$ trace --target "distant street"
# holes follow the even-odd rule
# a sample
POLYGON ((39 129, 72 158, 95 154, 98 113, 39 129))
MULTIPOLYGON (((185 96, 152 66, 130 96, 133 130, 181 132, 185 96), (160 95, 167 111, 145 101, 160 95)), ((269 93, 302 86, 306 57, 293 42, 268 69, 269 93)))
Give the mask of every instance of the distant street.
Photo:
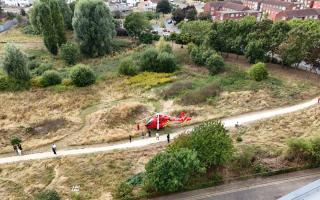
POLYGON ((203 189, 182 193, 165 196, 153 199, 154 200, 275 200, 301 187, 319 179, 320 179, 320 169, 309 170, 301 171, 285 174, 262 178, 260 177, 241 181, 237 181, 219 186, 203 189))

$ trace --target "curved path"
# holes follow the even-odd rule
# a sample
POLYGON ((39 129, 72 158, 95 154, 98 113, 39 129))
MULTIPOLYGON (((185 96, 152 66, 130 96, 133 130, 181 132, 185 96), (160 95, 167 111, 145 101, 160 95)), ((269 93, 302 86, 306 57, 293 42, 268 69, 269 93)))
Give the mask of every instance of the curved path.
MULTIPOLYGON (((131 148, 141 147, 153 144, 159 142, 166 142, 166 135, 161 135, 159 141, 154 138, 148 138, 139 140, 135 140, 130 143, 123 143, 98 147, 86 147, 78 149, 62 150, 58 150, 58 154, 54 155, 51 151, 47 152, 37 153, 27 155, 6 157, 0 158, 0 164, 11 163, 20 161, 44 159, 65 156, 74 155, 87 154, 101 152, 109 152, 115 150, 120 150, 124 149, 131 148)), ((256 112, 249 113, 241 115, 223 119, 221 120, 223 124, 227 127, 232 127, 236 124, 243 124, 265 119, 289 113, 308 108, 317 104, 318 101, 317 97, 313 99, 296 105, 274 109, 256 112)), ((171 134, 171 138, 173 139, 186 130, 171 134)), ((191 130, 193 127, 189 127, 187 130, 191 130)))

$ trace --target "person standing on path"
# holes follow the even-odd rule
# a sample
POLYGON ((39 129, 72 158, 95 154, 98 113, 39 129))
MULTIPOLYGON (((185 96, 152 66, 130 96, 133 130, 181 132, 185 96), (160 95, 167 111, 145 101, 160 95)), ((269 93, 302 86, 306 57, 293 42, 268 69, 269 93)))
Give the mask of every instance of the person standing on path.
POLYGON ((21 156, 22 154, 21 150, 18 148, 17 149, 18 155, 21 156))
POLYGON ((131 144, 132 138, 132 137, 133 136, 129 135, 129 140, 131 144))
POLYGON ((19 148, 21 155, 22 153, 22 149, 23 151, 22 146, 19 142, 18 146, 18 150, 19 148))
POLYGON ((167 142, 170 143, 170 134, 168 132, 167 137, 167 142))
POLYGON ((151 132, 149 128, 148 131, 148 136, 151 137, 151 132))
POLYGON ((159 133, 156 133, 156 138, 159 142, 159 133))
POLYGON ((57 154, 56 149, 56 144, 53 144, 52 146, 52 150, 55 155, 57 154))
POLYGON ((18 154, 19 156, 17 149, 19 148, 15 145, 13 145, 13 148, 17 156, 18 154))

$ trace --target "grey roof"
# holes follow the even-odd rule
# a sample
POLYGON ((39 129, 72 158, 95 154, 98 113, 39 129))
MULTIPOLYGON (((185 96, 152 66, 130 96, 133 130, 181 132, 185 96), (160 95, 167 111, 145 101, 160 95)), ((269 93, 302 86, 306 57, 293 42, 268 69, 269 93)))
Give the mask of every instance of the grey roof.
POLYGON ((289 18, 293 18, 295 17, 299 18, 309 16, 313 16, 320 15, 320 9, 316 9, 308 8, 308 9, 292 10, 283 11, 281 14, 283 15, 281 16, 285 16, 289 18))

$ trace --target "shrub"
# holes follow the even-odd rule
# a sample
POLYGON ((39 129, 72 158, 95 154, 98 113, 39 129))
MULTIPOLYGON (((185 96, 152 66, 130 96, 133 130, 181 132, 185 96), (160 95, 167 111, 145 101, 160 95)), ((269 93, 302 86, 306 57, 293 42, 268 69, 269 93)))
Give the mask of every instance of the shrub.
POLYGON ((224 70, 224 62, 223 58, 218 54, 216 53, 212 55, 206 60, 206 65, 212 75, 214 75, 224 70))
POLYGON ((27 89, 30 87, 30 82, 28 81, 20 81, 10 77, 0 75, 0 91, 17 91, 27 89))
POLYGON ((63 79, 62 81, 62 85, 67 86, 68 86, 72 85, 72 81, 69 79, 63 79))
POLYGON ((164 192, 172 192, 177 191, 183 188, 190 178, 196 173, 202 172, 204 169, 201 165, 196 152, 192 150, 182 148, 182 149, 175 150, 163 152, 156 155, 147 163, 145 167, 146 171, 145 180, 144 184, 147 191, 164 192))
POLYGON ((13 136, 11 139, 11 145, 17 145, 21 143, 22 142, 20 138, 16 136, 13 136))
POLYGON ((172 80, 171 76, 173 75, 169 73, 160 73, 148 72, 144 72, 132 77, 131 77, 127 80, 127 84, 134 86, 140 87, 144 87, 145 89, 149 89, 152 87, 166 83, 171 82, 172 80))
POLYGON ((310 160, 312 152, 312 147, 311 142, 305 139, 292 139, 288 141, 288 147, 287 158, 290 160, 305 161, 310 160))
POLYGON ((161 37, 157 45, 157 48, 160 53, 163 52, 172 53, 172 49, 171 45, 167 42, 165 40, 163 37, 161 37))
POLYGON ((80 51, 78 46, 75 44, 70 42, 66 42, 68 43, 62 45, 60 51, 61 57, 67 64, 72 65, 76 64, 78 60, 80 55, 80 51))
POLYGON ((192 81, 179 81, 174 83, 167 88, 162 91, 162 95, 163 95, 165 99, 173 97, 178 95, 184 91, 193 88, 193 84, 192 81))
POLYGON ((35 76, 37 77, 33 77, 31 80, 31 85, 34 87, 43 87, 42 82, 41 84, 42 80, 42 77, 40 76, 35 76))
POLYGON ((119 74, 130 76, 133 76, 137 74, 137 70, 133 61, 131 58, 125 58, 127 59, 123 59, 120 64, 119 70, 119 74))
POLYGON ((41 76, 45 71, 51 70, 53 69, 53 65, 49 63, 43 63, 39 65, 40 66, 32 70, 32 74, 37 76, 41 76))
POLYGON ((52 190, 45 190, 41 192, 36 195, 34 199, 37 200, 59 200, 61 199, 59 195, 56 191, 52 190))
POLYGON ((318 166, 320 165, 320 138, 316 138, 312 140, 311 141, 312 151, 312 155, 313 165, 318 166))
POLYGON ((257 151, 255 147, 253 146, 246 146, 240 151, 239 151, 235 158, 236 165, 241 169, 247 169, 252 167, 253 165, 253 163, 256 159, 257 151))
POLYGON ((155 71, 155 70, 157 67, 157 61, 158 53, 156 49, 152 48, 149 48, 145 50, 140 56, 139 63, 140 68, 141 66, 141 71, 155 71))
POLYGON ((143 32, 139 35, 139 39, 140 43, 147 44, 152 44, 153 40, 155 39, 153 34, 149 32, 143 32))
POLYGON ((45 87, 59 84, 61 83, 62 79, 58 72, 54 70, 50 70, 45 72, 44 72, 42 76, 41 83, 41 85, 45 87))
POLYGON ((220 85, 214 82, 198 89, 191 91, 187 93, 181 97, 180 103, 184 105, 193 105, 206 102, 208 98, 210 98, 214 97, 218 95, 220 91, 220 85))
POLYGON ((191 52, 194 48, 198 47, 193 43, 192 42, 187 45, 187 50, 190 55, 191 53, 191 52))
POLYGON ((5 46, 4 60, 3 65, 4 70, 8 75, 9 77, 22 81, 27 81, 31 78, 29 69, 27 67, 27 60, 25 55, 16 47, 13 45, 9 44, 5 46))
POLYGON ((96 77, 92 69, 87 66, 83 65, 77 65, 71 69, 70 76, 71 80, 73 84, 79 87, 82 87, 90 85, 94 83, 95 83, 96 77))
POLYGON ((123 182, 119 185, 118 185, 112 195, 113 195, 114 198, 118 200, 131 200, 135 199, 133 193, 133 186, 132 186, 129 184, 125 182, 123 182))
POLYGON ((132 176, 129 178, 128 178, 126 182, 131 185, 135 186, 137 185, 141 185, 141 184, 143 181, 143 179, 145 175, 143 172, 141 172, 137 174, 133 176, 132 176))
POLYGON ((207 60, 211 55, 215 53, 213 50, 205 48, 204 46, 193 46, 192 48, 190 47, 188 48, 191 48, 190 54, 190 56, 193 62, 199 65, 205 65, 207 60))
POLYGON ((205 122, 194 128, 190 134, 183 137, 181 142, 179 137, 175 140, 169 148, 175 149, 186 148, 194 150, 197 152, 199 160, 207 167, 215 167, 220 166, 228 162, 232 158, 233 152, 233 146, 231 137, 226 133, 228 132, 225 128, 221 122, 213 121, 208 121, 210 122, 205 122))
POLYGON ((40 65, 40 63, 38 61, 34 60, 30 60, 29 62, 28 60, 27 67, 31 70, 32 70, 39 67, 40 65))
POLYGON ((158 65, 156 69, 153 70, 156 72, 162 72, 169 73, 173 72, 177 69, 177 65, 176 60, 173 54, 170 54, 166 52, 163 52, 158 55, 157 60, 158 65))
POLYGON ((253 79, 257 81, 261 81, 268 78, 268 72, 264 63, 258 62, 260 63, 257 63, 251 66, 249 70, 249 76, 253 79))

